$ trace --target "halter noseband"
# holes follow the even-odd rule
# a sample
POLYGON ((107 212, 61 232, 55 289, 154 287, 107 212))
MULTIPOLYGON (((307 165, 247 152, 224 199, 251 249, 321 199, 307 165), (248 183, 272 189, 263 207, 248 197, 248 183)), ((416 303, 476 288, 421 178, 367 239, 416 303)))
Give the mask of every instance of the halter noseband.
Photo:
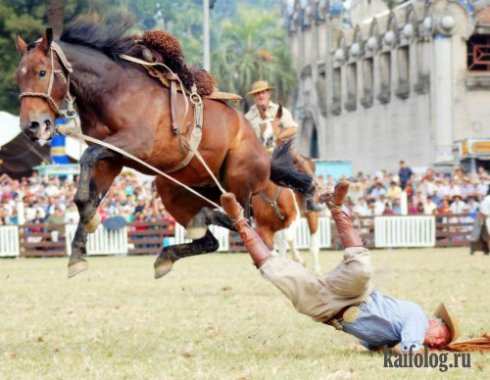
POLYGON ((75 100, 70 92, 70 75, 73 71, 72 66, 66 57, 60 46, 52 40, 49 51, 51 64, 51 71, 47 91, 45 92, 33 92, 29 91, 23 92, 19 95, 19 99, 26 97, 36 97, 44 99, 48 104, 52 111, 58 116, 73 116, 74 112, 73 105, 75 100), (62 104, 65 99, 67 103, 67 108, 63 110, 60 107, 55 101, 52 96, 53 84, 54 86, 55 73, 59 73, 63 74, 63 70, 55 70, 54 59, 55 52, 62 66, 67 72, 66 76, 63 76, 67 84, 67 91, 61 102, 62 104))

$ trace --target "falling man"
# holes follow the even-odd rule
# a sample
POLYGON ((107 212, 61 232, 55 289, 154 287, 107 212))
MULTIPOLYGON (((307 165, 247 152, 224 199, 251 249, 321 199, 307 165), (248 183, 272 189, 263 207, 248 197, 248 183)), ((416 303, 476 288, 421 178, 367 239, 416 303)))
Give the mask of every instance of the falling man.
POLYGON ((452 344, 459 334, 458 323, 443 304, 439 305, 433 317, 429 318, 419 305, 409 301, 399 300, 388 296, 373 288, 370 252, 365 247, 349 216, 341 207, 348 190, 348 182, 341 182, 336 187, 334 193, 325 193, 319 198, 329 207, 340 238, 345 250, 342 261, 336 268, 319 278, 298 263, 281 256, 274 256, 256 233, 249 225, 233 195, 228 193, 222 196, 222 204, 225 210, 232 219, 255 265, 264 277, 275 285, 292 303, 297 311, 311 317, 316 321, 336 328, 356 337, 365 348, 372 350, 379 350, 387 347, 397 353, 421 352, 425 346, 432 349, 475 350, 490 350, 490 339, 486 336, 473 341, 452 344))

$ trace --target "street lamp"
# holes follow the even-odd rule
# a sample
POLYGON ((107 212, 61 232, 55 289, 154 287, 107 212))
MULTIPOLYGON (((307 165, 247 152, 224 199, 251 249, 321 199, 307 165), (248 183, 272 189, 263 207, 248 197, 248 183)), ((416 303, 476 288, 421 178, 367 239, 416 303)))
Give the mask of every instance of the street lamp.
MULTIPOLYGON (((203 24, 204 54, 203 64, 205 70, 210 71, 211 64, 210 59, 210 43, 209 20, 209 16, 210 4, 209 0, 203 0, 203 24)), ((213 3, 214 6, 214 0, 213 3)))

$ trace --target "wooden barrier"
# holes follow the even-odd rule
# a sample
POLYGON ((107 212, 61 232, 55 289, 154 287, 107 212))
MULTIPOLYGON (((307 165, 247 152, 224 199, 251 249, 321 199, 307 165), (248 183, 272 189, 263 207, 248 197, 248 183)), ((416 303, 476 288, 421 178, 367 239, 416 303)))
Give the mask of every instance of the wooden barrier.
POLYGON ((58 257, 66 255, 65 225, 43 224, 27 224, 19 227, 20 252, 20 256, 25 257, 58 257))
POLYGON ((471 233, 473 224, 473 218, 468 214, 460 214, 456 215, 436 215, 436 247, 448 247, 469 246, 471 233))
POLYGON ((161 220, 153 223, 140 223, 142 222, 133 223, 128 226, 128 237, 129 249, 128 254, 133 255, 137 255, 158 254, 162 248, 163 242, 165 237, 173 237, 175 232, 175 223, 172 223, 165 220, 161 220))

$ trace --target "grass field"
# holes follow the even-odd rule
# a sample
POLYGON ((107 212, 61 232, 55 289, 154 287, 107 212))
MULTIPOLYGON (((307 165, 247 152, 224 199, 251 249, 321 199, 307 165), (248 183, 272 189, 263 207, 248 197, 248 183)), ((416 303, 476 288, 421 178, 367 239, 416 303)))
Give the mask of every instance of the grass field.
MULTIPOLYGON (((490 379, 490 355, 472 354, 471 369, 451 369, 444 373, 434 369, 384 369, 382 354, 365 352, 351 337, 297 314, 279 292, 259 276, 246 254, 212 255, 182 260, 167 277, 157 281, 152 278, 153 257, 122 257, 90 258, 90 271, 70 280, 66 278, 66 259, 21 259, 0 261, 0 315, 1 321, 0 344, 0 379, 294 379, 417 379, 421 378, 490 379)), ((490 331, 490 257, 479 255, 471 258, 464 249, 374 251, 375 279, 379 289, 397 297, 415 300, 429 312, 442 300, 448 301, 461 319, 462 329, 466 336, 478 335, 482 330, 490 331)), ((322 267, 331 269, 340 258, 341 252, 323 252, 322 267)))

